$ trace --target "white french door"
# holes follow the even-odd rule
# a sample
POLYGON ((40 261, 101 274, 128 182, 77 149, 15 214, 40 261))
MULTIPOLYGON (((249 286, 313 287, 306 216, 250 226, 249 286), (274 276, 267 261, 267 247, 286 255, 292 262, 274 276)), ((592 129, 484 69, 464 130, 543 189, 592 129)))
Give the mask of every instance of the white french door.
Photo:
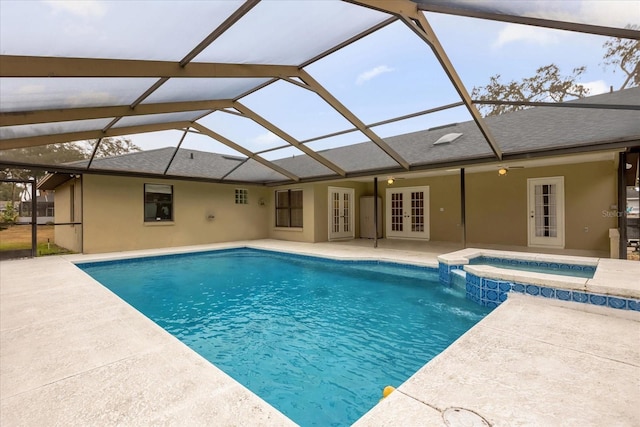
POLYGON ((355 234, 354 219, 354 189, 335 187, 328 187, 328 202, 329 210, 328 214, 329 220, 329 230, 328 239, 332 240, 354 238, 355 234))
POLYGON ((386 233, 387 237, 425 239, 429 239, 429 186, 423 186, 421 187, 387 188, 386 193, 386 233))
POLYGON ((528 179, 528 245, 533 246, 552 247, 563 248, 565 243, 564 202, 564 177, 550 177, 546 178, 534 178, 528 179))

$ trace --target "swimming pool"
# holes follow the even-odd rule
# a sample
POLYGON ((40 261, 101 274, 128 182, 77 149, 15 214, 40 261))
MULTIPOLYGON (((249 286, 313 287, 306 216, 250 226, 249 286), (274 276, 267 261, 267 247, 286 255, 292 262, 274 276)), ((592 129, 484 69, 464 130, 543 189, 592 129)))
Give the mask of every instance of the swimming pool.
POLYGON ((465 298, 464 293, 439 285, 436 270, 379 262, 343 262, 249 249, 239 249, 108 262, 78 264, 81 268, 151 319, 300 425, 350 425, 378 402, 383 386, 400 384, 487 314, 489 310, 465 298))

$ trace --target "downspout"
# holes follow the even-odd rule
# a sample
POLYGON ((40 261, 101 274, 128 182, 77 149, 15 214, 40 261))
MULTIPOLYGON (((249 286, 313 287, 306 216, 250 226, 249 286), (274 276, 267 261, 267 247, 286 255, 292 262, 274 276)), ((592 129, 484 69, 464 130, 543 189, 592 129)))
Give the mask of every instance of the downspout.
POLYGON ((377 240, 378 216, 378 178, 374 176, 374 212, 373 216, 374 220, 374 248, 377 248, 378 244, 377 240))

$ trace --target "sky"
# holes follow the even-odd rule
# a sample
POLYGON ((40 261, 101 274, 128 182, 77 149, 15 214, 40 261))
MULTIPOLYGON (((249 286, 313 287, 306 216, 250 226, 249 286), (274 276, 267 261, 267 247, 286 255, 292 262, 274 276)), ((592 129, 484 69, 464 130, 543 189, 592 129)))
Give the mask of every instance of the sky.
MULTIPOLYGON (((97 0, 75 1, 28 1, 0 0, 0 51, 4 54, 56 54, 67 56, 140 57, 140 52, 147 56, 140 59, 179 60, 242 2, 232 0, 205 2, 113 2, 97 0)), ((458 96, 429 47, 402 23, 397 22, 307 67, 307 71, 366 124, 372 123, 459 101, 458 96)), ((587 66, 580 80, 593 95, 620 88, 624 74, 602 64, 604 37, 475 19, 427 13, 427 18, 468 91, 488 83, 491 76, 499 74, 504 82, 533 76, 537 67, 556 64, 563 74, 570 74, 575 67, 587 66)), ((262 63, 303 62, 307 46, 323 40, 340 39, 352 26, 377 21, 378 13, 368 12, 357 19, 348 13, 356 7, 343 2, 336 8, 326 7, 326 1, 274 1, 261 2, 246 18, 245 26, 256 31, 250 38, 239 39, 232 33, 220 38, 195 60, 240 62, 249 55, 262 63), (292 33, 281 21, 290 23, 295 21, 300 28, 292 33), (278 13, 268 15, 263 12, 269 8, 278 13)), ((312 92, 281 80, 244 98, 240 101, 300 141, 354 127, 312 92)), ((640 1, 533 1, 494 4, 539 8, 550 17, 583 16, 586 23, 608 24, 620 27, 630 24, 640 25, 640 1)), ((255 152, 287 144, 248 119, 217 111, 201 120, 202 124, 255 152)), ((126 96, 132 89, 149 87, 149 79, 97 82, 85 80, 65 83, 79 89, 72 100, 79 105, 104 102, 126 103, 126 96)), ((248 82, 236 80, 217 81, 215 89, 210 81, 170 82, 149 99, 156 102, 178 96, 205 97, 210 90, 228 95, 241 90, 248 82)), ((461 107, 372 129, 379 135, 386 137, 471 119, 465 108, 461 107)), ((12 83, 0 81, 0 96, 18 102, 32 99, 58 101, 61 87, 50 87, 42 81, 12 83)), ((176 145, 182 136, 180 130, 129 136, 134 143, 145 149, 176 145)), ((209 138, 189 133, 181 147, 232 154, 239 154, 209 138)), ((357 131, 343 136, 308 143, 309 147, 318 150, 365 141, 366 137, 357 131)), ((301 154, 297 149, 289 148, 263 154, 268 159, 301 154)))

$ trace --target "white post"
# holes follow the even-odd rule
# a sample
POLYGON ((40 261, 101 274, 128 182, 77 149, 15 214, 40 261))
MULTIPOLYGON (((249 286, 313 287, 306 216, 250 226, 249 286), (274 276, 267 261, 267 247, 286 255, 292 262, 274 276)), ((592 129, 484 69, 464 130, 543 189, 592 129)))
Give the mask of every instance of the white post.
POLYGON ((609 229, 610 247, 610 259, 616 259, 620 258, 620 234, 619 229, 615 228, 611 228, 613 229, 609 229))

